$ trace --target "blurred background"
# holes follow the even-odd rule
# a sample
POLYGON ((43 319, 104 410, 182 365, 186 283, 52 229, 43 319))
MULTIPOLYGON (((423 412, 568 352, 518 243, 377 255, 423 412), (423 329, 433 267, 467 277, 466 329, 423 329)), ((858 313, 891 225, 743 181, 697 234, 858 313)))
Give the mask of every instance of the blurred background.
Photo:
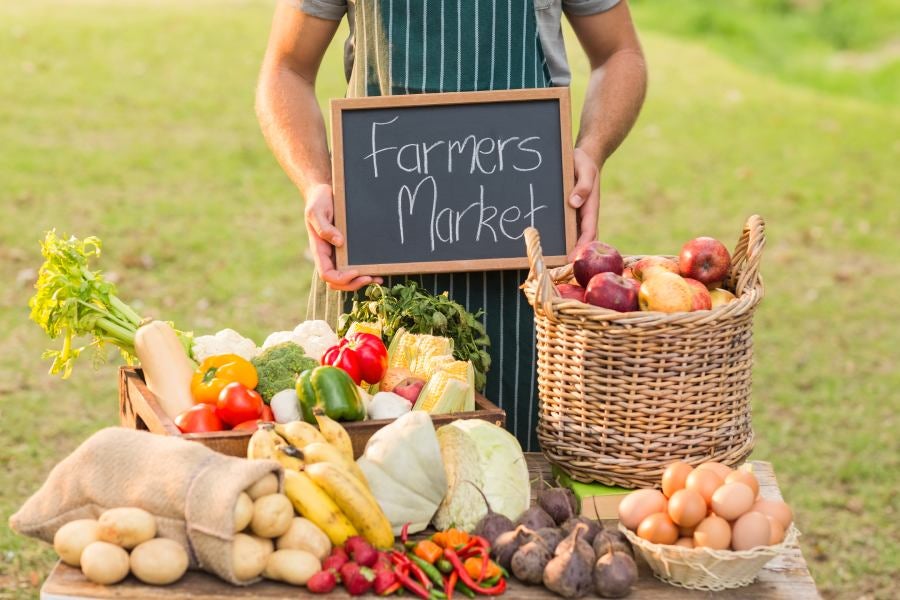
MULTIPOLYGON (((900 498, 898 326, 900 310, 900 3, 891 1, 789 0, 631 0, 651 73, 648 99, 633 133, 604 169, 600 237, 628 253, 677 253, 682 241, 707 234, 734 244, 747 215, 758 212, 768 220, 768 244, 762 264, 768 292, 755 323, 754 424, 758 442, 752 458, 773 462, 785 497, 794 507, 809 567, 825 598, 893 598, 900 595, 900 498)), ((81 236, 97 235, 105 242, 101 266, 118 284, 121 296, 145 314, 163 316, 200 334, 231 326, 260 343, 267 332, 291 328, 304 317, 309 277, 301 200, 268 152, 253 114, 254 85, 272 14, 272 0, 5 0, 0 5, 0 322, 0 597, 34 598, 55 557, 45 545, 14 536, 5 520, 40 484, 51 466, 97 428, 117 423, 116 361, 93 371, 88 358, 67 382, 51 377, 39 355, 50 343, 28 317, 27 301, 41 260, 38 241, 48 227, 81 236)), ((345 29, 327 56, 318 87, 322 105, 345 92, 339 52, 345 29)), ((568 38, 575 100, 582 98, 587 65, 572 37, 568 38)))

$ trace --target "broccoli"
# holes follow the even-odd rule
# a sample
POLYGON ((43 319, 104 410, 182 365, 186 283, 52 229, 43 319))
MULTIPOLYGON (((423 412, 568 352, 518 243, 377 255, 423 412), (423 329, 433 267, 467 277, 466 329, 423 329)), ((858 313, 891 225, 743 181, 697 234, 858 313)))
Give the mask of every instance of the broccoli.
POLYGON ((267 405, 276 393, 286 389, 294 389, 298 375, 302 372, 318 365, 317 361, 305 355, 304 348, 292 342, 284 342, 270 347, 251 360, 257 371, 259 381, 256 389, 267 405))

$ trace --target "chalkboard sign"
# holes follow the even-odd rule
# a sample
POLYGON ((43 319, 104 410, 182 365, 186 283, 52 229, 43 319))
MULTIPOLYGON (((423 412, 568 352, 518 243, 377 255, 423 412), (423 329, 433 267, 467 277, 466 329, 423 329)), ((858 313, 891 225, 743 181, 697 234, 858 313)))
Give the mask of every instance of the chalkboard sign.
POLYGON ((539 229, 547 266, 561 266, 576 237, 575 211, 566 202, 573 184, 572 147, 568 88, 432 94, 332 100, 333 179, 336 227, 344 234, 345 244, 337 249, 337 268, 351 268, 373 275, 475 271, 528 267, 523 232, 529 225, 539 229))

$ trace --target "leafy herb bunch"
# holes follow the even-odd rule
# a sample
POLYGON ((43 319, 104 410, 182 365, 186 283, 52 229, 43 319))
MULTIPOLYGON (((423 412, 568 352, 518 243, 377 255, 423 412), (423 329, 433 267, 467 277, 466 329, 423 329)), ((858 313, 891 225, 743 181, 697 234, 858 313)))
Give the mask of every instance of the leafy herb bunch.
POLYGON ((480 320, 483 310, 473 313, 468 312, 463 306, 450 299, 446 292, 435 296, 425 291, 412 280, 402 284, 397 284, 390 288, 375 284, 368 285, 362 298, 355 296, 351 312, 341 316, 338 333, 343 337, 353 322, 381 322, 383 339, 388 346, 400 327, 412 333, 422 333, 448 337, 454 341, 454 357, 460 360, 471 361, 475 372, 476 389, 483 390, 491 361, 487 350, 490 346, 490 341, 480 320))

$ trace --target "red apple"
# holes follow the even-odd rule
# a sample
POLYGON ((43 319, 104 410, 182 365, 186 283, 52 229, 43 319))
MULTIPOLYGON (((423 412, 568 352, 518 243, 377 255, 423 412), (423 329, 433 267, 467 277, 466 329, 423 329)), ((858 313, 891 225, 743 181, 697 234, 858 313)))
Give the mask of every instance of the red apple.
POLYGON ((711 308, 716 308, 730 303, 737 299, 733 293, 724 289, 718 288, 710 292, 711 304, 711 308))
POLYGON ((635 263, 631 267, 633 275, 638 281, 642 281, 654 270, 658 269, 665 272, 670 272, 675 274, 679 274, 678 264, 674 260, 658 256, 650 256, 641 259, 635 263))
POLYGON ((611 272, 621 276, 624 266, 622 257, 618 251, 610 245, 599 241, 593 241, 580 249, 576 255, 573 266, 575 278, 582 287, 586 286, 593 276, 602 272, 611 272))
POLYGON ((568 284, 557 284, 556 288, 562 298, 573 299, 583 302, 585 301, 585 289, 578 285, 568 284))
POLYGON ((688 242, 682 247, 679 257, 680 274, 685 277, 692 278, 706 284, 724 280, 729 270, 731 258, 727 248, 719 241, 710 237, 698 237, 688 242))
POLYGON ((656 311, 668 313, 691 311, 693 303, 691 287, 682 277, 673 273, 660 271, 652 273, 653 275, 642 282, 639 293, 639 306, 642 311, 656 311))
POLYGON ((692 294, 692 310, 707 310, 711 309, 711 301, 710 292, 704 284, 694 279, 689 278, 685 278, 685 280, 691 288, 692 294))
POLYGON ((395 386, 393 390, 394 393, 408 400, 414 404, 426 383, 424 380, 416 377, 408 377, 395 386))
POLYGON ((638 288, 634 282, 614 273, 608 272, 603 272, 592 277, 586 289, 585 300, 592 305, 620 312, 638 311, 638 288))

